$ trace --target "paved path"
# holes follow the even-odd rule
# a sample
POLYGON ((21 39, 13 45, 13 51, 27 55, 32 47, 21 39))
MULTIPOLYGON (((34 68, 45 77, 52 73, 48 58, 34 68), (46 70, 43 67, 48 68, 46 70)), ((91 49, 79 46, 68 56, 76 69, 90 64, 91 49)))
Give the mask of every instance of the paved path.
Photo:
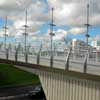
MULTIPOLYGON (((0 100, 38 100, 34 98, 29 96, 29 92, 34 91, 35 86, 22 86, 24 87, 21 86, 19 87, 12 87, 4 88, 0 88, 0 100)), ((38 99, 41 100, 43 99, 38 99)))
MULTIPOLYGON (((12 96, 15 95, 13 96, 17 95, 15 96, 22 94, 26 94, 30 91, 33 91, 35 86, 22 86, 20 87, 12 87, 4 88, 0 88, 0 97, 2 97, 7 96, 5 97, 10 96, 12 96)), ((1 99, 0 98, 0 100, 1 100, 1 99)))

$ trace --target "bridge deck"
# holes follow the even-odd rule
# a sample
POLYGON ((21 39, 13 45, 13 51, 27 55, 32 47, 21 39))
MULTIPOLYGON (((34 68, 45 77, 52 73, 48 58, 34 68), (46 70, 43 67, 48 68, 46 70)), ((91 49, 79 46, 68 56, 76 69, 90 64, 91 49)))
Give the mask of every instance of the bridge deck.
MULTIPOLYGON (((42 71, 53 72, 51 71, 58 73, 59 71, 62 75, 63 72, 64 74, 72 77, 76 77, 82 79, 94 81, 100 82, 100 75, 96 75, 85 73, 74 71, 68 71, 63 69, 55 68, 51 68, 47 66, 34 64, 27 63, 21 62, 17 62, 10 60, 0 59, 0 63, 11 64, 18 66, 19 66, 23 67, 23 70, 26 70, 24 68, 28 68, 29 70, 28 71, 32 69, 39 70, 37 71, 42 71)), ((21 67, 17 67, 19 68, 21 67)))

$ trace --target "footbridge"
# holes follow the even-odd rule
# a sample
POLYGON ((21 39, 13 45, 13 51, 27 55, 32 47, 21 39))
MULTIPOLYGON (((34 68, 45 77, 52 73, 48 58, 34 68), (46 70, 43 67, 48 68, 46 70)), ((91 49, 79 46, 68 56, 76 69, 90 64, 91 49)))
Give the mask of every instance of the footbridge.
POLYGON ((69 51, 64 59, 64 57, 57 57, 57 56, 52 59, 51 59, 48 57, 41 56, 39 55, 35 56, 29 55, 27 59, 29 60, 25 60, 25 56, 21 55, 16 56, 18 55, 11 53, 8 55, 3 53, 3 51, 0 55, 0 63, 12 64, 16 67, 23 70, 33 73, 37 74, 39 77, 45 93, 46 97, 47 100, 100 100, 100 62, 93 59, 98 59, 96 58, 89 58, 88 54, 86 53, 84 57, 80 56, 82 57, 76 56, 72 57, 70 51, 69 51))

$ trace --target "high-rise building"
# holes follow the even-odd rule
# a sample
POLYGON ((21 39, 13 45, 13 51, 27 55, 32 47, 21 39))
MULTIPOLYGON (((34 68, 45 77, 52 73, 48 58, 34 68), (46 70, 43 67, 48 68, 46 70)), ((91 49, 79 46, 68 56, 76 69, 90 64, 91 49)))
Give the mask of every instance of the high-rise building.
POLYGON ((95 40, 93 41, 92 42, 92 46, 94 47, 98 50, 100 50, 100 40, 95 40))
POLYGON ((92 58, 93 53, 97 54, 96 53, 96 49, 92 46, 90 45, 89 44, 87 48, 87 45, 84 41, 75 39, 73 39, 72 42, 72 50, 74 55, 78 56, 82 57, 80 56, 84 57, 86 55, 87 51, 92 58))
MULTIPOLYGON (((87 48, 87 44, 83 41, 75 39, 73 39, 72 42, 72 49, 74 50, 78 49, 79 50, 87 50, 89 48, 87 48)), ((88 46, 90 48, 92 46, 88 46)))

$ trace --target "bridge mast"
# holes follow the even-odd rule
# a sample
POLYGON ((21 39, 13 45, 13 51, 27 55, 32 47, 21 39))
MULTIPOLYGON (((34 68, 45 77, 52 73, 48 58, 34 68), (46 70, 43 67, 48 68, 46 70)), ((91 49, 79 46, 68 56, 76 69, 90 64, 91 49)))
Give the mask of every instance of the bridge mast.
POLYGON ((50 63, 50 67, 53 67, 53 37, 55 34, 53 32, 53 27, 57 25, 54 24, 54 18, 53 14, 54 8, 52 8, 52 15, 50 27, 50 32, 49 36, 50 34, 51 44, 51 52, 50 63))
POLYGON ((88 38, 90 37, 89 32, 89 28, 91 25, 89 23, 89 4, 87 4, 87 23, 85 25, 87 29, 87 32, 85 36, 86 36, 86 40, 87 48, 88 50, 88 38))
POLYGON ((7 23, 7 15, 5 18, 5 26, 3 27, 5 32, 4 35, 5 40, 4 38, 4 44, 5 46, 4 47, 6 51, 6 49, 7 45, 6 47, 7 37, 7 28, 8 30, 7 23))
POLYGON ((27 35, 28 37, 27 28, 28 28, 27 21, 27 10, 26 8, 25 17, 25 25, 22 27, 26 28, 24 30, 26 31, 22 34, 25 36, 25 46, 24 44, 25 48, 25 61, 27 64, 28 59, 27 56, 28 58, 27 53, 27 35))

